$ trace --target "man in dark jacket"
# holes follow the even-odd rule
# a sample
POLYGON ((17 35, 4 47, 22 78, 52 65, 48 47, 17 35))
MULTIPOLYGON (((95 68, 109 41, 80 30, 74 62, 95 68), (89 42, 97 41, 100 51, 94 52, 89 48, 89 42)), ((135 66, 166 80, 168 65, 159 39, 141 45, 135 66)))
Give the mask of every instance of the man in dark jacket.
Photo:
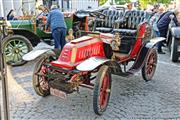
MULTIPOLYGON (((160 33, 160 37, 165 37, 166 38, 167 33, 169 25, 169 24, 171 20, 172 19, 176 25, 176 26, 180 26, 179 25, 177 18, 178 14, 180 13, 178 9, 177 9, 175 10, 174 11, 174 12, 169 11, 161 15, 157 23, 157 27, 158 27, 160 33)), ((163 41, 161 42, 159 42, 158 47, 158 53, 161 54, 165 54, 162 50, 163 41)))
POLYGON ((17 20, 17 18, 15 16, 15 11, 12 9, 11 9, 7 16, 7 20, 17 20))
POLYGON ((52 35, 53 38, 55 43, 55 49, 63 49, 63 48, 66 43, 65 36, 66 38, 66 28, 67 30, 66 24, 65 22, 63 13, 61 12, 60 11, 56 5, 52 5, 51 10, 48 15, 46 27, 47 30, 49 26, 51 27, 52 35))

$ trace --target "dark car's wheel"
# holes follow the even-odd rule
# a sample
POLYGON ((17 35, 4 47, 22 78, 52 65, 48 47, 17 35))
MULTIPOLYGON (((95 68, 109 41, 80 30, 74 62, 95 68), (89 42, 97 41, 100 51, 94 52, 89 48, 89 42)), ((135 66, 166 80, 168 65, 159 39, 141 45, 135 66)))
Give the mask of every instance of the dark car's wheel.
POLYGON ((173 62, 177 62, 178 60, 178 56, 177 45, 176 40, 173 36, 172 38, 171 51, 170 50, 171 54, 171 59, 173 62))
POLYGON ((152 49, 150 50, 144 65, 142 69, 142 75, 143 79, 147 81, 151 80, 154 75, 156 69, 157 61, 157 51, 154 49, 152 49))
POLYGON ((50 71, 45 65, 45 64, 49 63, 53 60, 55 59, 51 59, 56 55, 52 53, 53 54, 46 54, 41 57, 36 64, 33 72, 33 79, 32 81, 35 92, 39 95, 44 97, 50 94, 50 92, 47 76, 45 76, 49 73, 47 72, 50 71))
POLYGON ((9 36, 4 39, 3 42, 3 51, 5 55, 6 62, 11 65, 14 66, 18 66, 22 65, 26 63, 27 62, 23 60, 22 57, 24 55, 32 50, 32 45, 27 38, 24 37, 19 35, 12 35, 14 36, 9 36))
POLYGON ((169 36, 167 42, 167 46, 170 52, 171 52, 172 39, 172 36, 169 36))
POLYGON ((96 78, 94 87, 93 102, 93 108, 95 113, 99 115, 101 115, 106 109, 107 108, 110 96, 111 88, 111 74, 110 74, 108 66, 105 65, 103 66, 99 69, 98 74, 96 78))

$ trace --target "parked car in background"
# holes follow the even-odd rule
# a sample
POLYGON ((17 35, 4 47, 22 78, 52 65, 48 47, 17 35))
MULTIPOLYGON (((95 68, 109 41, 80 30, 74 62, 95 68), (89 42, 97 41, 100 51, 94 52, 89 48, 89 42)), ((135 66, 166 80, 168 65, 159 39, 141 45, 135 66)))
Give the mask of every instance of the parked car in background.
MULTIPOLYGON (((38 16, 40 17, 32 16, 22 16, 24 17, 19 17, 19 19, 17 20, 6 21, 7 29, 9 34, 3 41, 4 52, 6 57, 6 61, 13 66, 21 65, 27 62, 22 60, 22 56, 24 55, 33 49, 34 45, 35 46, 42 41, 43 41, 51 45, 53 45, 51 34, 51 32, 49 31, 45 31, 46 20, 46 16, 38 16)), ((65 19, 65 21, 67 25, 68 30, 71 29, 73 29, 74 33, 75 38, 76 37, 80 36, 81 33, 80 32, 81 30, 85 31, 89 31, 88 20, 89 13, 88 15, 84 12, 79 11, 75 12, 66 12, 64 13, 65 19)))
MULTIPOLYGON (((177 62, 179 60, 180 54, 180 26, 175 26, 175 23, 174 25, 173 20, 171 20, 171 23, 170 21, 167 37, 166 42, 170 52, 170 58, 173 62, 177 62)), ((180 19, 179 20, 180 22, 180 19)))

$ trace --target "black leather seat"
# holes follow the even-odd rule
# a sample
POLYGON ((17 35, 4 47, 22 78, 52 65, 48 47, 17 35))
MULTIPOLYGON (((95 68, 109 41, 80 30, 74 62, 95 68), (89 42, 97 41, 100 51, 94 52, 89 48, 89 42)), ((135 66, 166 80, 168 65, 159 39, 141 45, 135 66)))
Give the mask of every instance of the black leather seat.
POLYGON ((107 33, 112 32, 114 25, 115 21, 121 16, 123 16, 123 12, 122 11, 112 10, 106 10, 102 12, 104 13, 103 14, 107 15, 106 16, 104 20, 104 21, 99 20, 99 22, 97 19, 95 26, 95 31, 104 32, 102 33, 107 33))
POLYGON ((114 34, 116 32, 120 33, 121 37, 121 44, 119 49, 120 49, 118 53, 129 54, 133 47, 136 41, 136 38, 139 28, 138 26, 143 22, 146 20, 146 13, 143 11, 126 11, 123 17, 120 17, 116 22, 113 30, 114 34))
POLYGON ((142 11, 126 11, 123 17, 120 17, 116 22, 115 29, 114 27, 113 32, 118 32, 122 35, 129 36, 136 36, 137 32, 138 25, 146 20, 146 12, 142 11))

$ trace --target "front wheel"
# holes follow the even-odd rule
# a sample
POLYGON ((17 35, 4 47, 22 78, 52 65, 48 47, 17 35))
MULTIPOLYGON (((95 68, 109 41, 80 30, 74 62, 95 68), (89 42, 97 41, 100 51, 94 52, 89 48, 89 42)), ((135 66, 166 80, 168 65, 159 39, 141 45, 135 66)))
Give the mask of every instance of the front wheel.
POLYGON ((151 80, 154 75, 156 69, 157 61, 157 53, 156 49, 151 49, 148 54, 147 58, 144 65, 142 69, 142 75, 143 79, 147 81, 151 80))
POLYGON ((23 55, 24 55, 31 51, 32 49, 32 45, 28 39, 23 36, 19 35, 12 35, 14 36, 9 36, 4 39, 3 42, 3 51, 5 55, 6 62, 11 65, 14 66, 18 66, 22 65, 26 63, 27 62, 22 59, 23 55))
POLYGON ((172 38, 171 51, 170 50, 171 55, 171 59, 173 62, 177 62, 178 60, 178 56, 177 45, 176 40, 173 36, 172 38))
POLYGON ((95 113, 99 115, 103 115, 102 114, 106 109, 107 108, 110 96, 111 88, 111 76, 108 66, 105 65, 103 66, 99 69, 98 74, 96 77, 96 79, 94 87, 93 102, 93 108, 95 113))
POLYGON ((43 96, 44 97, 50 94, 50 90, 48 81, 47 76, 47 75, 50 70, 50 69, 45 66, 45 64, 50 63, 53 59, 54 61, 53 57, 54 59, 55 54, 51 53, 52 54, 46 54, 39 59, 35 66, 33 74, 33 79, 32 81, 35 92, 40 96, 43 96))

